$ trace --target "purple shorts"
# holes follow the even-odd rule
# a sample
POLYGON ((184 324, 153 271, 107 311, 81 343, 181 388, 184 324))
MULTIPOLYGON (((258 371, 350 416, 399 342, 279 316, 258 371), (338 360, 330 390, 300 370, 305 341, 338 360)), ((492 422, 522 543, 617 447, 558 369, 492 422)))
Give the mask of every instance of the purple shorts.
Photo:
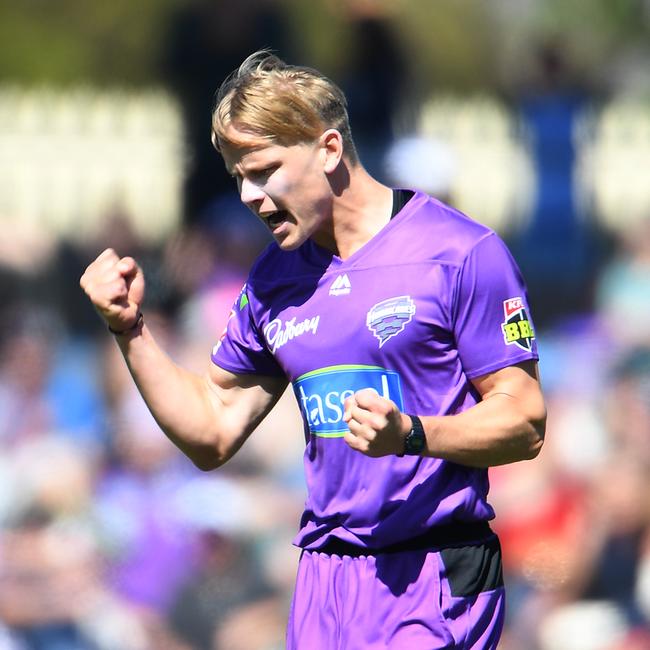
POLYGON ((287 632, 287 650, 443 650, 495 650, 503 627, 505 602, 499 542, 496 536, 484 542, 435 550, 419 550, 356 556, 304 551, 301 556, 287 632))

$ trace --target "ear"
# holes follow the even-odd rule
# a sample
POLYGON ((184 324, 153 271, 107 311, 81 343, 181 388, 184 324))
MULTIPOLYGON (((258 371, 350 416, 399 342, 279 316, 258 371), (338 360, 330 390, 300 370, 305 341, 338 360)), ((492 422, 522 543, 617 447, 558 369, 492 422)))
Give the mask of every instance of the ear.
POLYGON ((320 142, 324 156, 324 172, 329 175, 338 167, 339 163, 343 156, 343 139, 341 133, 336 129, 329 129, 320 136, 320 142))

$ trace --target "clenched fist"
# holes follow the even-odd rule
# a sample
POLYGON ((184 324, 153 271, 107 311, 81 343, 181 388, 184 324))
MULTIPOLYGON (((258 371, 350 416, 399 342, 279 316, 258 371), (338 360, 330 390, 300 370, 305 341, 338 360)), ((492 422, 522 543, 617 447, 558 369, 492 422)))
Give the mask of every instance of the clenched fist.
POLYGON ((130 329, 137 323, 144 294, 145 286, 144 277, 141 269, 132 257, 126 257, 120 258, 114 250, 110 248, 105 250, 88 266, 80 280, 80 285, 91 301, 97 311, 111 329, 120 332, 130 329))
POLYGON ((349 432, 343 437, 350 447, 371 457, 377 457, 393 454, 402 454, 404 447, 404 441, 406 434, 410 429, 410 417, 400 412, 395 403, 381 396, 373 389, 362 389, 346 400, 344 405, 345 411, 342 419, 348 424, 349 432))

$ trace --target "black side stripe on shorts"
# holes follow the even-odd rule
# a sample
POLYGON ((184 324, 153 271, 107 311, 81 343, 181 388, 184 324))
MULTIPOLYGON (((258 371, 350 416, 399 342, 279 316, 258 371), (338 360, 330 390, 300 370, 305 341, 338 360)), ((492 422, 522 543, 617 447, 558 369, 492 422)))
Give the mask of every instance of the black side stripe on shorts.
POLYGON ((503 586, 503 578, 501 552, 499 539, 495 536, 489 540, 479 544, 468 546, 443 548, 439 551, 445 567, 452 595, 458 597, 464 597, 473 596, 485 591, 490 591, 503 586))

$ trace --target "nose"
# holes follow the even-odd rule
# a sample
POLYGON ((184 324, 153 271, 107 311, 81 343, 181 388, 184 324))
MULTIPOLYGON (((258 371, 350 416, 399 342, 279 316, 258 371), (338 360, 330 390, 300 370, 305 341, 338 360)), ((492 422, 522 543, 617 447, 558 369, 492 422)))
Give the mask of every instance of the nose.
POLYGON ((245 177, 241 179, 239 188, 241 201, 247 206, 252 209, 254 209, 256 205, 264 200, 265 195, 261 188, 250 180, 245 177))

